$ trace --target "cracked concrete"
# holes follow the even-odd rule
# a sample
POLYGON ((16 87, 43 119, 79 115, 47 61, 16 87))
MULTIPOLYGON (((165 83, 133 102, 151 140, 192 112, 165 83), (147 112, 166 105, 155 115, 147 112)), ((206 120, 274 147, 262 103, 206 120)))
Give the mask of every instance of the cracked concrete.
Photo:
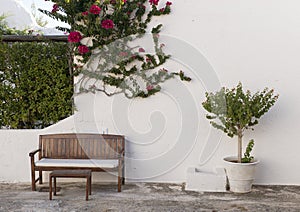
POLYGON ((67 182, 58 182, 59 191, 57 196, 54 196, 52 201, 49 200, 49 196, 47 184, 42 185, 38 185, 39 191, 32 192, 29 184, 20 184, 0 183, 0 211, 56 211, 81 211, 151 211, 208 211, 212 212, 219 211, 269 211, 273 212, 292 211, 300 211, 300 186, 254 186, 252 193, 242 194, 236 194, 228 192, 224 193, 209 193, 205 192, 201 193, 188 191, 184 191, 184 185, 172 184, 144 183, 130 184, 124 185, 121 193, 117 193, 117 186, 113 184, 106 184, 106 185, 95 183, 92 186, 92 194, 89 201, 85 201, 85 182, 79 182, 73 183, 67 182))

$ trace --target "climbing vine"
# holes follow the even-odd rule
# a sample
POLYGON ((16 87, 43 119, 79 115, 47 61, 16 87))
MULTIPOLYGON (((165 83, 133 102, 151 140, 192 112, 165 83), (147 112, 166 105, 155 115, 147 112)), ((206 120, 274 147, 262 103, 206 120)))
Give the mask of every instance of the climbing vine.
POLYGON ((154 16, 160 16, 170 14, 172 2, 160 2, 160 0, 70 0, 53 0, 54 4, 52 10, 50 11, 40 9, 40 11, 55 19, 69 24, 71 28, 56 27, 68 33, 68 41, 74 46, 74 70, 78 75, 75 88, 76 93, 101 91, 109 96, 120 93, 124 93, 127 98, 142 97, 147 97, 156 93, 162 90, 160 84, 167 80, 177 76, 184 81, 190 81, 191 79, 185 75, 183 71, 172 72, 160 67, 171 57, 163 52, 164 44, 159 43, 159 34, 162 28, 162 24, 152 27, 151 33, 154 46, 154 52, 149 54, 145 48, 134 44, 137 40, 143 38, 147 32, 149 24, 154 16))

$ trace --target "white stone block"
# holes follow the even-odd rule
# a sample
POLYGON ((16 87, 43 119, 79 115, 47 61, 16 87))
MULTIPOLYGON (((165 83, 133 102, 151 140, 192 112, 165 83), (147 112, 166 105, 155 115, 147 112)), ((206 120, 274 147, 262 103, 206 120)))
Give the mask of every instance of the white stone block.
POLYGON ((190 167, 187 171, 187 175, 186 190, 192 191, 207 192, 226 192, 226 182, 227 182, 224 168, 216 168, 215 172, 211 171, 212 172, 205 171, 194 167, 190 167))

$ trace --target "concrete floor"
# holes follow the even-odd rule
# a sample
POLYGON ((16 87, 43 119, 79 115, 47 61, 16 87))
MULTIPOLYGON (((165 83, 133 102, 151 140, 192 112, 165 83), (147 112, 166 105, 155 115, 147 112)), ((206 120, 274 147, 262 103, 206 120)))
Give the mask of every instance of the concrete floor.
POLYGON ((52 201, 49 200, 49 196, 47 184, 42 185, 38 185, 39 191, 32 192, 29 184, 18 184, 0 183, 0 211, 8 212, 13 211, 79 211, 77 212, 86 211, 151 211, 208 211, 256 211, 254 212, 264 211, 277 212, 290 211, 300 212, 300 186, 254 186, 252 192, 247 194, 219 193, 201 193, 188 191, 184 191, 183 186, 175 184, 158 184, 150 183, 128 184, 124 186, 121 193, 117 193, 117 186, 113 184, 105 185, 94 183, 92 187, 92 194, 89 201, 85 201, 85 182, 79 182, 73 183, 67 182, 62 183, 58 182, 59 191, 52 201))

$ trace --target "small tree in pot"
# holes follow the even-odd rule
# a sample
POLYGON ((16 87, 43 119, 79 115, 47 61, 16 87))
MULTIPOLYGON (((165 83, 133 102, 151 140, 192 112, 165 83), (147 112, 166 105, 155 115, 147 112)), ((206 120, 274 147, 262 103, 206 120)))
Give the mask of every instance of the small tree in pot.
POLYGON ((223 88, 219 91, 215 93, 206 93, 206 101, 202 103, 203 107, 209 114, 206 115, 207 119, 209 119, 212 126, 224 132, 230 137, 237 136, 238 140, 238 146, 237 163, 249 163, 253 158, 250 154, 254 144, 254 140, 250 140, 243 158, 242 153, 242 140, 245 130, 249 129, 253 130, 253 126, 257 124, 260 117, 266 113, 275 103, 279 96, 274 94, 274 90, 266 88, 262 91, 259 91, 253 94, 249 91, 244 92, 240 82, 234 89, 223 88))

